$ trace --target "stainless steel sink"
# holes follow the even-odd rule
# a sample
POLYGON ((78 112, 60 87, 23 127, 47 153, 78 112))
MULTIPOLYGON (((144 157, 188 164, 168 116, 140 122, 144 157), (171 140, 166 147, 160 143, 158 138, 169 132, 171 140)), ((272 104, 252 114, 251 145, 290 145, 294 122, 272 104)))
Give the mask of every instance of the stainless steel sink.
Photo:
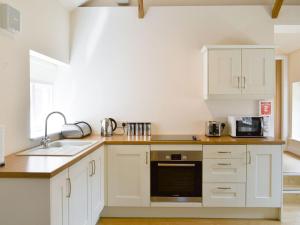
POLYGON ((58 141, 50 142, 48 148, 43 148, 43 146, 39 146, 34 148, 23 151, 17 154, 17 155, 26 156, 73 156, 81 152, 95 144, 98 141, 92 141, 72 140, 60 140, 58 141))

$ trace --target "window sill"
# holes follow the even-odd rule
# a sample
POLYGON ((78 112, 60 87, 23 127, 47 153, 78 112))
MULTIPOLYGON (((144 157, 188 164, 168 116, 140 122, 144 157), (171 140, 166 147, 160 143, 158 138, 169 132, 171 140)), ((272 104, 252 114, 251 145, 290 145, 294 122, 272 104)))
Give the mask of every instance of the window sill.
POLYGON ((296 142, 300 143, 300 139, 292 138, 288 139, 293 142, 296 142))

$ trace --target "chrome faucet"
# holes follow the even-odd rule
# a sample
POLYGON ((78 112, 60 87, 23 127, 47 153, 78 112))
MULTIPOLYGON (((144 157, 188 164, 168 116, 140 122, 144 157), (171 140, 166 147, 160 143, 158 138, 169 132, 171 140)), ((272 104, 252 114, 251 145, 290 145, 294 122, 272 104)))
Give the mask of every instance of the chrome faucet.
POLYGON ((45 123, 45 135, 42 139, 41 142, 41 146, 42 144, 43 148, 48 148, 48 145, 50 141, 50 137, 49 139, 47 132, 48 122, 49 117, 54 114, 58 114, 62 116, 64 120, 64 123, 67 124, 66 118, 64 114, 60 112, 56 111, 52 112, 49 114, 48 115, 46 118, 45 123))

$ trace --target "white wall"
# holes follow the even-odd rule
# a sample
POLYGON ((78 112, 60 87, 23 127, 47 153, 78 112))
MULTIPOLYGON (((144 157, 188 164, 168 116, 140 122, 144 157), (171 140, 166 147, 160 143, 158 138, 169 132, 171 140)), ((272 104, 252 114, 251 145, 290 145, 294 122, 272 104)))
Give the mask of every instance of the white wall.
MULTIPOLYGON (((289 65, 289 137, 292 137, 292 86, 293 82, 300 82, 300 63, 299 65, 300 59, 300 49, 296 51, 291 53, 288 55, 289 65)), ((288 145, 288 150, 300 155, 300 142, 295 140, 289 140, 288 145)))
POLYGON ((6 154, 14 152, 28 147, 35 144, 29 140, 29 110, 30 106, 29 87, 29 48, 62 61, 68 62, 69 56, 69 12, 60 5, 57 1, 51 0, 0 0, 1 3, 7 3, 19 10, 21 13, 21 33, 14 35, 10 35, 0 30, 0 104, 0 123, 6 126, 6 154))
POLYGON ((65 112, 71 120, 85 120, 91 123, 98 132, 100 120, 108 116, 127 121, 150 121, 154 123, 153 133, 183 134, 204 133, 204 121, 215 119, 225 120, 229 114, 257 114, 259 104, 255 101, 213 101, 205 102, 203 98, 201 68, 200 49, 205 44, 273 44, 274 36, 273 28, 274 22, 283 23, 300 21, 300 17, 292 10, 285 8, 281 20, 272 20, 269 11, 263 6, 196 6, 192 7, 150 7, 144 19, 138 19, 136 7, 117 8, 113 7, 78 8, 72 15, 71 60, 71 71, 61 79, 62 91, 59 95, 60 101, 60 109, 65 112))

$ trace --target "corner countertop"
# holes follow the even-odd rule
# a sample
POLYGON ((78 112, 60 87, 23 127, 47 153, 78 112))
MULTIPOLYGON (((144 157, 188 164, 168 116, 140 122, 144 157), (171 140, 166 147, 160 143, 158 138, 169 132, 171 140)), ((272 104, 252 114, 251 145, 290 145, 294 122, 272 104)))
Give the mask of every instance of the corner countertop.
POLYGON ((213 145, 283 145, 285 142, 281 140, 272 138, 233 138, 229 136, 215 137, 198 136, 198 141, 152 141, 150 137, 145 137, 143 136, 139 137, 117 136, 109 137, 91 136, 84 139, 85 140, 98 140, 95 144, 87 149, 74 156, 17 156, 15 153, 7 156, 5 159, 5 166, 0 168, 0 178, 41 178, 48 179, 56 175, 96 150, 104 144, 113 145, 129 145, 162 144, 190 144, 213 145))

